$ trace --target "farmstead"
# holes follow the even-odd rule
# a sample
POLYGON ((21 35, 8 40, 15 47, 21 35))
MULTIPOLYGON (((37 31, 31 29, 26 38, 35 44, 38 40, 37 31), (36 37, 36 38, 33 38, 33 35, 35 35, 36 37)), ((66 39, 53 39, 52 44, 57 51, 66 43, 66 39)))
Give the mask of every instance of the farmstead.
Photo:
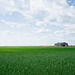
POLYGON ((67 47, 68 45, 68 43, 64 42, 57 42, 59 43, 55 43, 55 46, 63 47, 67 47))

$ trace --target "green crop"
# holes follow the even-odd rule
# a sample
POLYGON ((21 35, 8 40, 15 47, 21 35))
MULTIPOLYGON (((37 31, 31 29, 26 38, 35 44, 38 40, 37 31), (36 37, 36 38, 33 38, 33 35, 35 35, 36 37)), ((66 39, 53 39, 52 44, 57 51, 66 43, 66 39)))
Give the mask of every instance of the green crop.
POLYGON ((44 47, 38 46, 34 47, 36 46, 32 47, 26 47, 22 46, 24 47, 0 47, 0 75, 75 75, 75 47, 44 47))

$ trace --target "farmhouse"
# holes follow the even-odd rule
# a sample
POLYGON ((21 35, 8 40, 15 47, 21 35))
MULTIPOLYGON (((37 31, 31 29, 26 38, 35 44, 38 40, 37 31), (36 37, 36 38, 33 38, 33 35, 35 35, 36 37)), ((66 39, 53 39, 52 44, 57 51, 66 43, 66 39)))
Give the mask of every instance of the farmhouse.
POLYGON ((55 43, 55 46, 63 47, 67 47, 68 45, 68 43, 64 42, 57 42, 59 43, 55 43))

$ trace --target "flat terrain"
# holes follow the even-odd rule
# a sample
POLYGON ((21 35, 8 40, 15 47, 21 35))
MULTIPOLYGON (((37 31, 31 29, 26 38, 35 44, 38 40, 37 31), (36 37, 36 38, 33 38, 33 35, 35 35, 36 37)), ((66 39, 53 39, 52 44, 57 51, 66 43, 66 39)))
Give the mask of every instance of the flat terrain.
POLYGON ((16 47, 0 47, 0 75, 75 75, 75 47, 49 47, 35 46, 27 47, 21 46, 23 47, 19 46, 21 47, 16 46, 18 47, 14 46, 16 47))

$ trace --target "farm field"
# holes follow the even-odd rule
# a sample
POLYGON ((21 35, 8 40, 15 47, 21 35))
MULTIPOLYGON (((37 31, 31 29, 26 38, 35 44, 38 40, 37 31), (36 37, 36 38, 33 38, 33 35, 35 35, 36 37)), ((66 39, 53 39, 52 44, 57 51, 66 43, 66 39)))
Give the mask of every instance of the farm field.
POLYGON ((13 47, 0 47, 0 75, 75 75, 75 47, 51 47, 35 46, 15 46, 13 47))

